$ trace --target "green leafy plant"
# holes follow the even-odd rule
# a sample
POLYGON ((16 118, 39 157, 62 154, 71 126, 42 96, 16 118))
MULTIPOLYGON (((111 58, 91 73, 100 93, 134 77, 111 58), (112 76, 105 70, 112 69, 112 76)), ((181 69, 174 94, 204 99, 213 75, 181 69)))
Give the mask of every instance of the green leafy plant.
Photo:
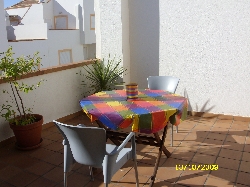
POLYGON ((24 83, 19 81, 20 78, 25 75, 39 70, 41 59, 38 55, 38 51, 32 56, 21 56, 15 59, 13 58, 13 54, 12 47, 9 47, 7 51, 0 54, 1 58, 0 65, 0 71, 2 71, 1 78, 6 81, 10 85, 11 91, 3 90, 3 93, 8 94, 10 98, 10 101, 6 101, 6 103, 2 105, 0 113, 3 118, 10 123, 17 125, 25 125, 33 123, 36 119, 32 114, 31 108, 24 107, 23 99, 22 98, 20 92, 28 93, 33 90, 40 86, 40 85, 43 80, 39 81, 36 85, 28 85, 24 83))
POLYGON ((82 75, 87 79, 85 80, 84 80, 82 85, 87 86, 90 88, 89 93, 95 93, 97 92, 110 90, 114 89, 115 85, 119 85, 125 83, 121 81, 119 81, 120 78, 127 69, 124 69, 121 65, 121 60, 120 58, 117 62, 115 58, 115 56, 112 60, 109 55, 109 58, 106 64, 104 59, 102 60, 94 60, 92 64, 84 66, 83 67, 83 68, 86 72, 87 73, 82 75))

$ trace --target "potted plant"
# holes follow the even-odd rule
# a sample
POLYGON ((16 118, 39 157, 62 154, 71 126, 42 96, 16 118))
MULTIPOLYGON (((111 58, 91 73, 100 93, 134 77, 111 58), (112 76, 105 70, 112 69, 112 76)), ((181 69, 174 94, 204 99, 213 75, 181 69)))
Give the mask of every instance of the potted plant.
POLYGON ((121 65, 121 59, 120 59, 116 61, 115 56, 112 60, 109 55, 109 57, 106 63, 104 59, 103 60, 97 59, 93 60, 93 63, 89 65, 83 66, 83 68, 86 72, 86 74, 83 74, 84 78, 85 78, 82 85, 87 86, 91 89, 88 92, 89 94, 98 92, 103 91, 111 90, 115 88, 115 86, 119 86, 119 85, 123 84, 121 77, 123 74, 127 69, 124 69, 121 65))
POLYGON ((43 120, 43 116, 36 114, 32 114, 31 108, 25 107, 21 92, 28 93, 33 90, 40 86, 42 80, 34 85, 26 85, 21 79, 25 75, 39 70, 41 59, 38 55, 38 52, 31 56, 21 56, 15 59, 13 58, 13 54, 12 47, 9 47, 7 51, 3 53, 0 53, 1 58, 0 63, 0 70, 2 73, 1 77, 4 81, 10 85, 10 90, 3 90, 3 93, 9 94, 10 100, 7 100, 1 107, 0 114, 5 120, 9 122, 10 127, 13 131, 16 138, 16 147, 20 149, 29 150, 40 146, 42 141, 41 135, 43 120))

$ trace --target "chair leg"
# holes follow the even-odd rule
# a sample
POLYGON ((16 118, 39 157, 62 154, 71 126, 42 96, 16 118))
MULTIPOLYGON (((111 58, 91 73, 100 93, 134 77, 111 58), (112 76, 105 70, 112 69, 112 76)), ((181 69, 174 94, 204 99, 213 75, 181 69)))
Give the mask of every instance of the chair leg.
POLYGON ((178 126, 176 126, 176 133, 178 133, 178 126))
POLYGON ((134 167, 135 171, 136 183, 136 187, 139 187, 139 182, 138 175, 137 162, 135 158, 134 160, 134 167))
POLYGON ((171 130, 171 146, 173 146, 173 126, 175 125, 171 124, 172 125, 171 130))
POLYGON ((94 181, 93 170, 93 169, 90 165, 89 167, 91 179, 91 181, 94 181))
POLYGON ((67 172, 64 172, 64 187, 67 187, 67 172))

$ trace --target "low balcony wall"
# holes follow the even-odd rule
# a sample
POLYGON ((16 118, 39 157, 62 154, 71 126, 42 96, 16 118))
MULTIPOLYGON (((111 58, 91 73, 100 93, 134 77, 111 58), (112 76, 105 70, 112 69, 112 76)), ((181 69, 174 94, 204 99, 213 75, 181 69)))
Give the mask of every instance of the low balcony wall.
MULTIPOLYGON (((33 113, 37 113, 43 115, 45 124, 54 120, 70 114, 75 113, 81 110, 79 103, 79 100, 83 97, 83 93, 87 90, 81 85, 83 77, 78 74, 83 69, 81 66, 92 63, 90 61, 86 61, 79 63, 75 63, 58 67, 44 69, 38 72, 28 75, 21 80, 30 85, 35 84, 42 79, 45 80, 40 87, 33 91, 27 94, 22 93, 24 105, 28 108, 33 108, 33 113)), ((4 119, 5 118, 0 117, 0 142, 13 136, 13 133, 8 124, 4 119)), ((0 91, 1 95, 0 106, 6 102, 10 97, 6 94, 2 93, 2 90, 6 90, 11 91, 9 84, 0 79, 0 91)))
POLYGON ((40 39, 47 39, 47 23, 43 23, 43 24, 22 25, 14 26, 8 26, 6 27, 7 31, 7 36, 8 40, 23 40, 40 39))

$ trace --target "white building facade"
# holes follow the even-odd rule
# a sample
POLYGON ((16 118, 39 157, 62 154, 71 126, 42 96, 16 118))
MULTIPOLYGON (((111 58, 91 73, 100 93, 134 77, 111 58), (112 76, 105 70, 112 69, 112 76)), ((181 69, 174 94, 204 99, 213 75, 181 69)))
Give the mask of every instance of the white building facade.
POLYGON ((42 68, 52 67, 93 58, 95 57, 95 26, 93 21, 95 16, 94 11, 94 2, 90 0, 74 0, 70 1, 64 0, 46 0, 41 3, 35 3, 28 5, 20 3, 6 9, 6 14, 8 19, 5 20, 6 24, 8 45, 13 47, 13 50, 16 54, 16 56, 25 55, 30 55, 38 51, 42 59, 42 68))

